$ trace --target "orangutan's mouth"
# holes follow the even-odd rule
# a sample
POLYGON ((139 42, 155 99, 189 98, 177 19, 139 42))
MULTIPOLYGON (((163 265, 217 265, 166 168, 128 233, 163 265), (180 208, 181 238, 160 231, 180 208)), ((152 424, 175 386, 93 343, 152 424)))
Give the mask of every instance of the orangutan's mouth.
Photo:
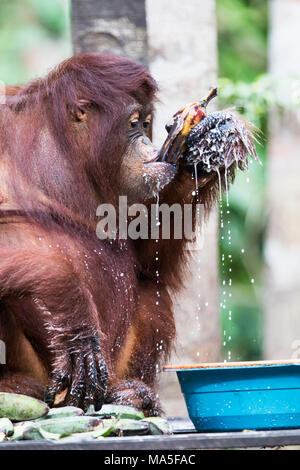
POLYGON ((146 165, 152 163, 157 162, 159 158, 159 154, 157 152, 157 155, 153 158, 149 160, 144 161, 143 164, 146 165))

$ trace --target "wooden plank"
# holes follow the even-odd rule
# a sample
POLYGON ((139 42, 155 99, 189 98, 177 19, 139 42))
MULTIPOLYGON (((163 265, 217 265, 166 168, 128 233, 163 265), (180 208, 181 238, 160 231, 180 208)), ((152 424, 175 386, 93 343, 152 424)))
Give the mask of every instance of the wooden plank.
POLYGON ((218 362, 214 363, 212 362, 208 363, 204 363, 185 365, 167 365, 162 368, 167 371, 170 370, 181 370, 192 369, 223 368, 227 369, 237 367, 248 367, 265 366, 288 365, 300 365, 300 358, 295 358, 296 359, 276 360, 254 361, 232 362, 225 363, 223 362, 218 362))
POLYGON ((214 433, 194 433, 176 434, 169 436, 151 436, 121 437, 107 438, 97 441, 89 441, 78 443, 65 443, 38 441, 32 441, 6 442, 0 444, 0 450, 106 450, 110 451, 125 450, 130 450, 134 451, 141 450, 149 451, 174 450, 220 449, 237 448, 262 447, 293 446, 300 445, 300 429, 292 429, 290 430, 262 431, 234 432, 214 433))

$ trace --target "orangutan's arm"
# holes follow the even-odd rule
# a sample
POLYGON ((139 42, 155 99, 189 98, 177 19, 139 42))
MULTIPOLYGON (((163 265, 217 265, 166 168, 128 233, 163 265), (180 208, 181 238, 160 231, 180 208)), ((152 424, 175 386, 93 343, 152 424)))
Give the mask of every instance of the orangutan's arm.
MULTIPOLYGON (((159 205, 166 204, 169 208, 174 204, 180 205, 182 218, 181 231, 182 236, 178 239, 174 239, 174 220, 171 220, 171 237, 168 239, 164 239, 160 236, 158 242, 151 236, 146 240, 137 240, 136 244, 139 254, 139 258, 142 264, 145 276, 154 280, 158 270, 161 282, 175 289, 180 287, 182 279, 182 274, 186 265, 186 259, 188 252, 186 248, 187 242, 193 241, 193 233, 196 228, 196 205, 199 204, 200 216, 204 216, 204 206, 207 205, 210 194, 216 194, 212 192, 215 181, 215 175, 210 175, 204 178, 198 178, 198 195, 196 195, 196 181, 191 173, 182 168, 178 172, 176 176, 164 190, 159 194, 159 205), (192 216, 189 224, 191 233, 191 237, 185 237, 184 218, 189 217, 188 213, 189 209, 192 216), (185 214, 185 205, 188 205, 188 211, 185 214)), ((151 235, 151 229, 149 229, 149 235, 151 235)))

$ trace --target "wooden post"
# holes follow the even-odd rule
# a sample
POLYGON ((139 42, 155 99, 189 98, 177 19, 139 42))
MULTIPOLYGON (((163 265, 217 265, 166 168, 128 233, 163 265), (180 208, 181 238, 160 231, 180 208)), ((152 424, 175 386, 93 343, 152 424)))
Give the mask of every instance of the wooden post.
MULTIPOLYGON (((300 189, 299 181, 300 169, 300 113, 292 110, 281 115, 277 114, 272 110, 270 117, 270 137, 268 171, 268 227, 265 248, 266 263, 265 316, 265 359, 283 359, 293 357, 300 357, 300 316, 299 312, 300 296, 300 189)), ((300 0, 271 0, 270 5, 270 29, 269 72, 283 85, 279 87, 278 94, 288 104, 293 96, 299 95, 299 81, 297 88, 293 88, 293 81, 295 77, 300 77, 300 31, 299 27, 300 19, 300 0)))
POLYGON ((147 65, 147 42, 145 8, 145 0, 72 0, 72 33, 74 49, 74 53, 85 52, 108 52, 124 56, 143 64, 147 65))

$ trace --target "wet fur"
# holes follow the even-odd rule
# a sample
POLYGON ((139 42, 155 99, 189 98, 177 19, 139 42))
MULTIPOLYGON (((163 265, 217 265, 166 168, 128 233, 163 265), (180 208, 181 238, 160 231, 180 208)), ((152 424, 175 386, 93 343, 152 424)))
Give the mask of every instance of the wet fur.
MULTIPOLYGON (((128 60, 108 55, 83 54, 64 62, 44 79, 39 79, 23 87, 12 87, 7 89, 7 104, 0 109, 0 190, 1 196, 0 217, 0 339, 6 343, 7 363, 0 366, 0 390, 17 392, 43 398, 50 404, 71 404, 87 408, 92 402, 98 409, 104 401, 133 405, 152 415, 162 412, 155 391, 157 371, 169 356, 175 335, 175 329, 170 292, 178 290, 182 284, 186 267, 185 240, 114 240, 100 241, 96 236, 96 208, 101 202, 117 204, 123 185, 120 168, 128 144, 124 138, 121 125, 127 118, 128 108, 133 99, 144 107, 154 102, 157 86, 144 68, 128 60), (70 126, 70 113, 76 116, 82 106, 88 106, 92 114, 92 128, 89 141, 76 131, 76 118, 70 126), (160 292, 159 305, 155 302, 158 287, 160 292), (160 274, 158 286, 156 274, 157 269, 160 274), (160 350, 156 344, 164 344, 160 350)), ((160 203, 194 203, 195 182, 186 168, 180 167, 160 193, 160 203)), ((218 181, 215 174, 199 176, 199 198, 209 211, 216 198, 218 181)), ((147 204, 155 203, 155 198, 149 198, 147 204)))

